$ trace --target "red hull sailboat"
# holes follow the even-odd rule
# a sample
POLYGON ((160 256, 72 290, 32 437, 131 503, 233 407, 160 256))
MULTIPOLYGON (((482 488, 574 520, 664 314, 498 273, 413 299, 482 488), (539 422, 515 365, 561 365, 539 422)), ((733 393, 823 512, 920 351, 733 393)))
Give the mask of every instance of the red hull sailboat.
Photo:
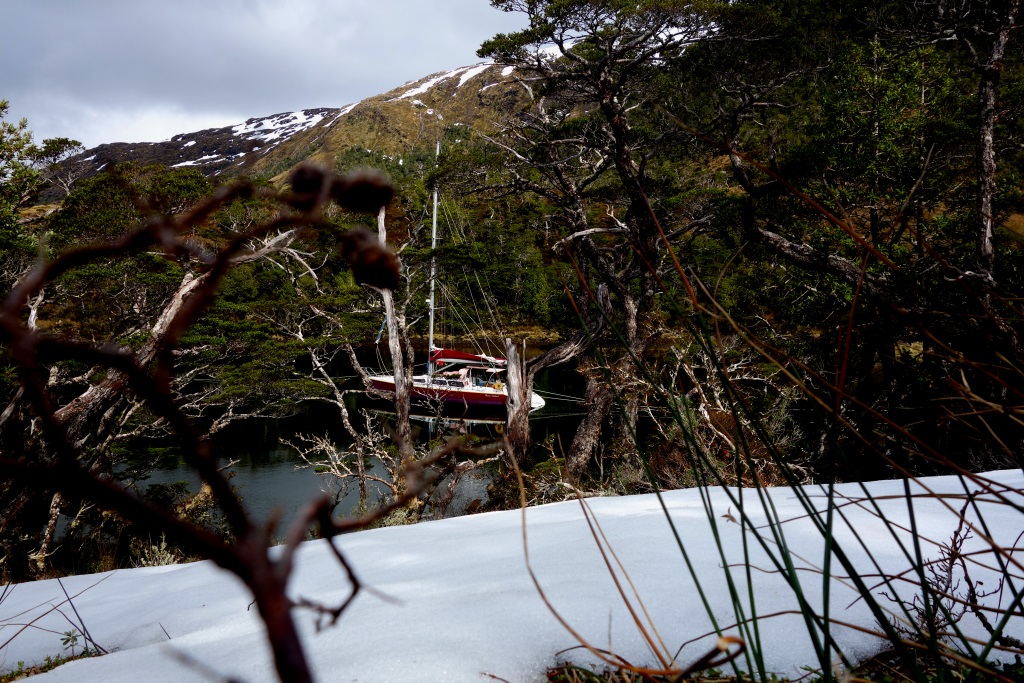
MULTIPOLYGON (((432 348, 428 374, 414 376, 411 394, 414 399, 475 407, 504 408, 508 399, 507 388, 503 375, 507 363, 505 359, 481 354, 472 354, 450 349, 432 348)), ((370 378, 375 388, 386 391, 394 391, 395 385, 393 375, 375 375, 370 378)), ((542 408, 545 402, 538 394, 531 393, 531 410, 542 408)))
MULTIPOLYGON (((506 371, 507 359, 480 354, 472 354, 450 349, 434 347, 436 260, 431 259, 429 310, 429 344, 430 354, 426 374, 414 376, 411 395, 414 400, 440 402, 449 406, 482 407, 492 410, 506 410, 508 396, 506 383, 501 373, 506 371)), ((394 392, 396 383, 393 375, 380 374, 369 377, 373 386, 380 390, 394 392)), ((437 249, 437 218, 438 196, 436 185, 433 194, 431 249, 437 249)), ((545 401, 537 393, 530 393, 531 411, 544 407, 545 401)), ((438 141, 435 153, 439 155, 440 145, 438 141)))

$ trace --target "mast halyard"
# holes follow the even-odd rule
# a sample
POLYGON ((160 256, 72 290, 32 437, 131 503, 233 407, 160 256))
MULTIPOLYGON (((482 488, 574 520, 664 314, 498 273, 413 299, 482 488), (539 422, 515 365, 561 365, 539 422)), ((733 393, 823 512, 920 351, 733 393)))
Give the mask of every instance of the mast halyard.
MULTIPOLYGON (((429 300, 429 329, 427 373, 428 377, 432 375, 434 370, 433 363, 430 359, 433 353, 434 346, 435 302, 436 258, 433 253, 436 249, 437 243, 437 220, 438 198, 436 180, 433 192, 433 203, 431 249, 432 253, 430 275, 429 300)), ((440 140, 436 142, 435 158, 439 158, 440 140)))

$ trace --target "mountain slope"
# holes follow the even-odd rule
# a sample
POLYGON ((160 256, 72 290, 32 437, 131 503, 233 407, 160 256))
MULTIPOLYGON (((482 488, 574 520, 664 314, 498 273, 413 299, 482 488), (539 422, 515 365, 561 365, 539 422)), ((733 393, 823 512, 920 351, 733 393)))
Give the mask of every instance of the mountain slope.
POLYGON ((159 163, 169 166, 194 166, 206 175, 246 175, 280 179, 299 162, 309 158, 328 165, 340 151, 355 146, 394 155, 434 140, 440 126, 457 122, 481 131, 493 130, 496 121, 516 109, 528 95, 525 88, 516 83, 511 67, 483 63, 434 74, 342 108, 318 108, 254 118, 233 126, 179 134, 164 142, 102 144, 71 159, 67 163, 86 163, 86 177, 113 163, 133 161, 143 164, 159 163))

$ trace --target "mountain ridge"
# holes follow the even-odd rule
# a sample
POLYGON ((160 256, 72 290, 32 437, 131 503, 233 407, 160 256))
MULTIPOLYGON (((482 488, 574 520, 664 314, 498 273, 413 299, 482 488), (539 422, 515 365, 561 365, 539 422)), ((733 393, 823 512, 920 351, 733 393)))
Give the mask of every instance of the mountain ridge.
POLYGON ((63 162, 80 166, 83 178, 91 176, 112 164, 133 161, 142 164, 161 164, 171 167, 194 167, 207 176, 245 176, 266 178, 279 185, 293 167, 308 159, 327 165, 345 148, 360 147, 390 155, 403 154, 424 140, 434 140, 440 126, 458 123, 482 132, 494 130, 500 117, 513 113, 529 93, 515 78, 513 68, 486 61, 428 75, 341 108, 323 107, 250 118, 235 125, 177 134, 165 141, 140 143, 105 143, 92 148, 63 162))

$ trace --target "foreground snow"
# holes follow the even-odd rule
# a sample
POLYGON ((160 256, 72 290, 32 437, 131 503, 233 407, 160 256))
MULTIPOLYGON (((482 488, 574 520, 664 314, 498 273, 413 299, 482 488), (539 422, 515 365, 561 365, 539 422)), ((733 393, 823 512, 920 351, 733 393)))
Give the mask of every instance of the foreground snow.
MULTIPOLYGON (((308 651, 319 681, 380 681, 541 681, 545 670, 565 657, 591 662, 582 650, 559 654, 577 643, 548 611, 529 577, 524 560, 520 511, 510 511, 356 533, 337 541, 363 580, 394 601, 362 592, 336 627, 316 633, 312 616, 300 613, 308 651)), ((63 579, 78 612, 96 641, 112 654, 73 662, 40 677, 39 681, 208 681, 215 675, 248 681, 274 680, 273 668, 259 621, 240 582, 208 562, 129 570, 63 579)), ((654 663, 617 594, 576 501, 528 509, 527 518, 531 564, 549 600, 583 637, 636 663, 654 663)), ((656 496, 588 499, 607 538, 625 566, 669 650, 712 629, 656 496)), ((721 625, 734 620, 722 566, 698 489, 668 492, 663 496, 721 625)), ((782 675, 800 675, 799 666, 818 666, 800 616, 789 615, 764 619, 761 631, 768 667, 782 675)), ((54 605, 77 622, 56 580, 17 585, 0 605, 0 644, 54 605)), ((301 548, 292 593, 324 602, 339 602, 349 593, 345 577, 319 540, 301 548)), ((62 653, 61 634, 72 627, 64 617, 52 611, 12 639, 0 653, 0 671, 62 653)), ((823 543, 790 489, 771 490, 791 550, 812 565, 821 565, 823 543)), ((857 506, 846 506, 847 521, 867 540, 888 574, 903 571, 908 563, 874 515, 857 506)), ((914 508, 920 535, 938 543, 947 541, 957 524, 957 515, 932 498, 915 498, 914 508)), ((776 574, 756 571, 752 575, 760 615, 794 608, 792 593, 776 574)), ((742 561, 740 526, 727 520, 737 512, 720 489, 709 491, 729 563, 742 561)), ((868 628, 876 627, 870 612, 851 590, 834 581, 831 605, 834 617, 868 628)), ((998 543, 1013 547, 1022 528, 1021 514, 1008 505, 981 504, 998 543)), ((900 481, 870 484, 889 522, 907 521, 908 513, 900 481)), ((881 649, 878 638, 850 629, 837 629, 840 644, 853 660, 881 649)), ((963 496, 963 485, 954 477, 922 480, 931 491, 963 496)), ((988 474, 988 478, 1017 490, 1024 489, 1020 470, 988 474)), ((821 600, 821 575, 806 571, 804 590, 814 605, 821 600)), ((685 646, 678 660, 684 665, 703 654, 712 643, 706 639, 685 646)), ((860 486, 844 484, 837 492, 861 498, 860 486)), ((961 621, 966 631, 982 635, 972 615, 961 621)), ((974 567, 971 576, 992 588, 996 582, 974 567)), ((1008 631, 1020 639, 1024 634, 1019 618, 1008 631)), ((732 570, 745 596, 744 571, 732 570)), ((765 519, 758 506, 748 514, 756 521, 765 519)), ((937 556, 936 546, 925 544, 924 555, 937 556)), ((771 569, 759 552, 753 564, 771 569)), ((849 533, 837 533, 842 543, 853 543, 849 533)), ((863 572, 875 571, 864 559, 863 572)))

